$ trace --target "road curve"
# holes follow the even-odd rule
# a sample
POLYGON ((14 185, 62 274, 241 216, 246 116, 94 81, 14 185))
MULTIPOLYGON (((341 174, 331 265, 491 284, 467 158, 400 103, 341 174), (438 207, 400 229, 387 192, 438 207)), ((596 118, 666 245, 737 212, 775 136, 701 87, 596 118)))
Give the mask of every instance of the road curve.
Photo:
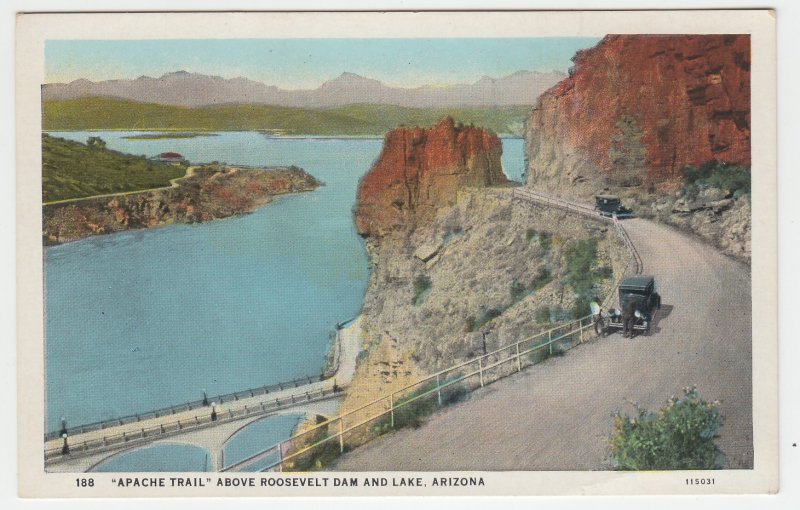
POLYGON ((633 413, 632 401, 652 410, 662 406, 671 395, 680 395, 684 386, 696 385, 705 400, 719 400, 723 422, 719 443, 730 468, 751 468, 753 464, 752 403, 751 279, 749 266, 726 257, 708 245, 667 226, 633 218, 622 223, 644 262, 643 274, 655 275, 663 306, 650 337, 623 338, 619 332, 592 342, 473 393, 468 401, 435 414, 421 428, 396 431, 344 455, 333 469, 349 471, 506 470, 609 470, 607 447, 615 411, 633 413))

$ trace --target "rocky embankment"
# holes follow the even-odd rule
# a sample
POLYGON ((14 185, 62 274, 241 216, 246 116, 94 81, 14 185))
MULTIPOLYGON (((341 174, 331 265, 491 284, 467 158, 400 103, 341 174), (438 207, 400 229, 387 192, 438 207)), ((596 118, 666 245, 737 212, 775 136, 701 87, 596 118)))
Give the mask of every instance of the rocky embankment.
POLYGON ((749 261, 749 241, 745 247, 739 240, 750 236, 749 200, 738 203, 741 195, 733 196, 733 190, 720 187, 708 194, 723 197, 716 200, 685 198, 685 168, 714 163, 750 170, 750 41, 747 35, 657 36, 613 35, 605 37, 596 47, 576 53, 570 76, 540 96, 526 127, 526 143, 529 160, 527 184, 539 190, 563 195, 589 198, 603 189, 623 195, 637 211, 696 233, 731 255, 749 261), (713 202, 728 199, 730 203, 709 205, 713 202))
POLYGON ((181 180, 176 187, 103 198, 92 198, 75 202, 47 205, 43 206, 43 241, 45 245, 59 244, 90 236, 106 234, 125 230, 147 228, 170 224, 203 222, 251 212, 278 195, 316 189, 320 184, 313 176, 298 168, 243 169, 229 166, 209 165, 195 168, 190 176, 181 180))
MULTIPOLYGON (((597 240, 595 267, 605 267, 618 275, 628 258, 608 226, 553 209, 541 208, 515 199, 500 166, 501 144, 495 136, 475 127, 457 127, 448 119, 429 129, 398 129, 387 135, 382 156, 360 184, 355 220, 368 249, 372 270, 362 314, 362 337, 364 349, 342 410, 350 410, 440 369, 482 353, 510 343, 571 317, 577 295, 564 280, 566 253, 576 240, 597 240)), ((601 282, 598 293, 609 290, 611 277, 601 282)))

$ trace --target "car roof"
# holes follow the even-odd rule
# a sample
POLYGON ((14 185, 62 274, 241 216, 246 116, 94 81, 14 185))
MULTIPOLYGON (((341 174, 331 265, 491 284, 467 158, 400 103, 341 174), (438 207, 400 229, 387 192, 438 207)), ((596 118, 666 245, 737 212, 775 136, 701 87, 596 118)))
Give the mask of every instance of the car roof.
POLYGON ((631 290, 645 290, 649 287, 654 283, 654 276, 635 276, 624 279, 620 285, 620 289, 631 290))

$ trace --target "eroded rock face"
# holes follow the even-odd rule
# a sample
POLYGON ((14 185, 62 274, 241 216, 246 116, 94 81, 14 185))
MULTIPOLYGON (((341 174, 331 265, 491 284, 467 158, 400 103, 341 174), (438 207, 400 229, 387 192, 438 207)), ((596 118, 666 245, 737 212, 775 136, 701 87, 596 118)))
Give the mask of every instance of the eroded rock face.
POLYGON ((429 129, 417 128, 399 128, 387 133, 381 156, 359 185, 356 215, 357 230, 363 237, 382 236, 390 232, 419 225, 432 219, 437 209, 454 204, 458 190, 464 187, 481 187, 507 183, 501 164, 502 144, 497 136, 481 128, 456 126, 452 118, 446 117, 429 129))
POLYGON ((532 113, 526 132, 527 151, 529 156, 528 185, 553 192, 589 195, 603 186, 620 187, 640 186, 646 191, 664 193, 675 191, 680 184, 683 168, 713 161, 750 166, 750 41, 747 35, 662 36, 613 35, 605 37, 596 47, 575 54, 572 74, 542 95, 532 113))

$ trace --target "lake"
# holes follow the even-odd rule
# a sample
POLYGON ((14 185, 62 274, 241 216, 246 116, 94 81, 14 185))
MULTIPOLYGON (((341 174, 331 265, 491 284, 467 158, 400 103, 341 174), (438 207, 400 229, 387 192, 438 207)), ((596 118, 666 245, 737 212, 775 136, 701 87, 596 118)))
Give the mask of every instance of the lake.
MULTIPOLYGON (((45 249, 46 430, 58 430, 62 416, 70 426, 133 414, 201 398, 204 390, 211 396, 321 373, 336 324, 358 315, 368 281, 368 262, 363 243, 355 230, 352 215, 358 181, 380 154, 382 139, 297 139, 269 137, 255 132, 224 132, 212 137, 125 140, 133 132, 56 132, 51 135, 84 142, 90 136, 101 136, 110 149, 150 156, 163 152, 178 152, 194 163, 216 161, 253 166, 298 165, 325 184, 313 192, 284 196, 248 215, 200 224, 171 226, 95 237, 45 249)), ((503 167, 512 179, 519 179, 523 168, 522 140, 504 139, 503 167)))

